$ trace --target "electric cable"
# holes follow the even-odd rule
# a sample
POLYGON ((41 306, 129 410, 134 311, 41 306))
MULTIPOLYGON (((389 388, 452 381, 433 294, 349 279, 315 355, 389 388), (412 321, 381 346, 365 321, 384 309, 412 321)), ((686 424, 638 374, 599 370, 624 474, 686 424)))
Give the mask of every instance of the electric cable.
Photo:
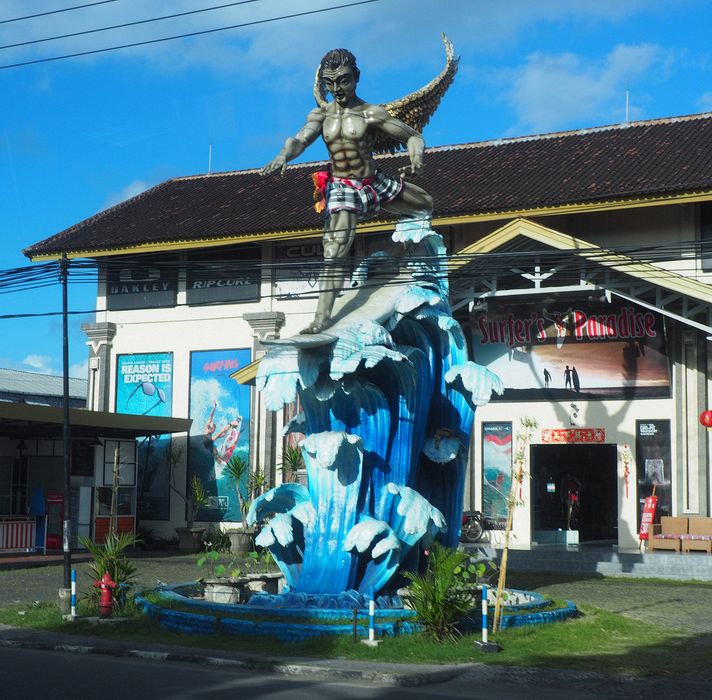
MULTIPOLYGON (((70 261, 69 268, 71 282, 76 282, 76 271, 78 267, 89 281, 96 285, 99 266, 94 260, 70 261)), ((481 262, 485 269, 485 275, 491 275, 493 258, 507 258, 512 255, 523 255, 519 252, 493 253, 482 254, 478 256, 466 256, 469 262, 481 262)), ((555 255, 561 260, 561 264, 573 261, 579 256, 570 251, 525 251, 526 256, 530 257, 547 253, 555 255)), ((53 277, 53 281, 47 281, 41 284, 37 283, 33 284, 30 288, 57 285, 57 263, 45 263, 42 272, 49 274, 53 277)), ((60 315, 62 312, 34 312, 30 313, 0 315, 0 319, 34 318, 60 315)), ((464 274, 457 272, 448 275, 451 284, 461 279, 465 279, 472 283, 477 282, 476 269, 471 269, 464 274)), ((18 278, 20 273, 36 272, 35 268, 30 267, 18 270, 0 272, 0 280, 13 274, 18 278)), ((284 299, 295 298, 297 295, 289 295, 276 291, 271 294, 261 294, 260 298, 280 298, 284 299)), ((213 302, 194 303, 178 303, 170 305, 175 307, 212 306, 217 304, 213 302)), ((304 294, 299 294, 298 298, 317 298, 319 291, 315 288, 304 294)), ((89 314, 107 310, 94 308, 78 311, 71 311, 72 314, 89 314)), ((434 282, 440 278, 446 276, 446 271, 440 273, 434 273, 427 276, 434 282)), ((352 267, 356 264, 355 259, 353 263, 345 262, 343 266, 347 273, 352 271, 352 267)), ((315 271, 323 266, 323 260, 314 260, 313 265, 315 271)), ((250 271, 255 274, 254 264, 248 267, 242 266, 242 271, 250 271)), ((505 263, 500 269, 511 273, 511 268, 505 263)), ((657 275, 648 275, 647 280, 654 282, 657 275)), ((303 262, 294 268, 303 273, 303 262)), ((664 277, 668 271, 662 268, 658 271, 664 277)), ((16 280, 16 289, 10 291, 20 291, 19 280, 16 280)), ((432 262, 434 258, 424 258, 420 261, 432 262)), ((602 254, 611 255, 611 250, 603 250, 602 254)), ((639 264, 638 260, 632 259, 629 264, 639 264)), ((303 276, 299 275, 293 279, 301 280, 303 276)), ((367 282, 360 285, 362 287, 369 287, 367 282)), ((338 292, 347 287, 338 286, 338 292)), ((551 293, 556 292, 556 288, 551 288, 551 293)), ((121 263, 125 268, 127 260, 121 263)), ((668 249, 675 246, 662 246, 668 249)), ((527 290, 523 288, 522 293, 526 294, 527 290)), ((595 263, 588 267, 599 266, 595 263)), ((288 277, 280 281, 289 281, 288 277)), ((702 247, 696 243, 695 248, 702 247)), ((377 286, 385 286, 379 282, 377 286)), ((22 287, 23 291, 29 287, 22 287)), ((225 302, 229 304, 237 302, 225 302)))
POLYGON ((108 31, 181 17, 211 11, 263 1, 261 0, 241 0, 236 2, 232 2, 220 5, 151 18, 139 20, 108 26, 37 39, 29 40, 12 44, 4 45, 0 45, 0 50, 13 48, 80 36, 108 31))
POLYGON ((357 0, 357 1, 339 5, 269 18, 209 29, 136 42, 89 50, 56 56, 8 64, 0 65, 0 70, 4 69, 21 67, 72 58, 98 54, 140 46, 145 46, 185 38, 205 35, 235 29, 266 24, 273 22, 319 14, 336 10, 350 8, 382 1, 380 0, 357 0))
POLYGON ((115 2, 118 0, 99 0, 97 1, 83 4, 34 14, 8 19, 0 20, 0 25, 20 21, 71 11, 115 2))

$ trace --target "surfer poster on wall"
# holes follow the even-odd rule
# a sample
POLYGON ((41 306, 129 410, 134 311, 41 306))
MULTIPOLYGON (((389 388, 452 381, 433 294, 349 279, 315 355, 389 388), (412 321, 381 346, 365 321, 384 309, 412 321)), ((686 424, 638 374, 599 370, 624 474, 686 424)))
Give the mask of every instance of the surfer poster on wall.
POLYGON ((664 321, 661 315, 623 300, 601 301, 579 296, 553 295, 543 300, 508 302, 489 299, 486 312, 476 317, 473 324, 473 340, 474 360, 505 379, 504 395, 491 397, 493 401, 642 398, 670 396, 670 368, 667 350, 664 321))
POLYGON ((487 529, 504 529, 506 523, 508 499, 511 489, 512 467, 512 422, 484 422, 482 426, 482 463, 483 485, 482 495, 483 499, 482 507, 487 529))
POLYGON ((250 445, 250 389, 235 382, 230 375, 250 362, 250 349, 235 349, 233 350, 195 351, 191 353, 189 415, 193 422, 190 430, 188 462, 188 484, 195 474, 201 479, 208 498, 208 505, 199 512, 197 520, 208 521, 242 521, 237 492, 238 485, 234 483, 226 467, 232 458, 240 457, 249 463, 250 445))
MULTIPOLYGON (((117 356, 115 412, 120 413, 154 416, 172 416, 173 353, 168 352, 122 355, 117 356)), ((170 453, 172 440, 170 435, 159 435, 137 439, 137 515, 144 520, 167 520, 170 516, 170 453)))

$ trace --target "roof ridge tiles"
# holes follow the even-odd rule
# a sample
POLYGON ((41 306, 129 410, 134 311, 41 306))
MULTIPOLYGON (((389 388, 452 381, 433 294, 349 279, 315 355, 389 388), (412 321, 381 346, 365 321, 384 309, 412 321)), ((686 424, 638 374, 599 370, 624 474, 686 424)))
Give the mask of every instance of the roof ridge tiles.
POLYGON ((482 141, 468 142, 457 144, 447 144, 439 146, 428 147, 428 152, 457 150, 471 148, 479 148, 532 141, 555 139, 565 137, 584 136, 595 133, 618 130, 624 130, 666 124, 670 124, 694 120, 712 119, 712 112, 704 112, 696 114, 631 121, 583 128, 510 137, 501 137, 482 141))

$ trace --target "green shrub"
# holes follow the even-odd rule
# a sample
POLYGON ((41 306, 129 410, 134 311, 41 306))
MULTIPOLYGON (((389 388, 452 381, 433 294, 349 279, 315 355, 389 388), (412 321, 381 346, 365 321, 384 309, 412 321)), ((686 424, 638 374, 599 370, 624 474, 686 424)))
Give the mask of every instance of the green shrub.
POLYGON ((206 551, 214 551, 220 553, 226 553, 230 551, 231 547, 231 542, 229 534, 225 531, 211 525, 208 532, 205 537, 204 544, 206 551))
POLYGON ((467 569, 462 567, 468 559, 467 553, 444 547, 435 542, 429 550, 427 569, 423 574, 403 572, 409 583, 409 592, 403 596, 415 611, 426 635, 439 641, 456 640, 459 635, 456 628, 457 623, 473 606, 473 589, 463 574, 467 569))
POLYGON ((106 537, 104 543, 99 544, 86 537, 79 537, 80 544, 88 550, 92 557, 88 565, 88 575, 92 581, 92 586, 87 595, 90 601, 98 604, 99 590, 93 587, 93 582, 100 580, 107 571, 113 579, 119 586, 114 593, 114 607, 118 609, 126 604, 129 590, 136 581, 137 575, 136 568, 126 555, 125 550, 135 545, 138 541, 137 537, 132 533, 125 532, 117 534, 109 532, 106 537))

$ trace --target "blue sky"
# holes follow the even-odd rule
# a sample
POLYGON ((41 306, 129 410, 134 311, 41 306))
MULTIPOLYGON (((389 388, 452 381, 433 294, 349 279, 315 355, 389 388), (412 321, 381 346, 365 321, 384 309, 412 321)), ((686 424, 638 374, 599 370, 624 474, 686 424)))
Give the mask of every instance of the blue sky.
MULTIPOLYGON (((16 22, 2 20, 83 4, 86 0, 0 0, 0 228, 2 239, 0 270, 30 264, 21 250, 167 178, 207 172, 210 143, 213 172, 258 167, 270 160, 312 107, 311 87, 315 68, 324 52, 340 45, 355 52, 362 72, 358 95, 371 102, 390 101, 424 85, 441 69, 444 56, 439 32, 446 32, 461 57, 459 74, 424 134, 427 145, 458 143, 618 123, 625 119, 626 94, 629 90, 629 119, 646 119, 712 111, 712 50, 708 39, 712 18, 712 4, 707 0, 389 0, 135 48, 13 68, 9 64, 244 23, 345 4, 349 0, 255 0, 237 6, 132 27, 12 48, 12 44, 225 4, 230 0, 117 0, 93 7, 16 22)), ((0 367, 59 373, 61 369, 61 318, 53 317, 20 320, 0 319, 0 367)), ((0 315, 60 310, 60 288, 0 294, 0 315)), ((79 325, 94 318, 88 313, 70 317, 70 374, 84 377, 87 352, 79 325)), ((94 289, 89 284, 70 286, 70 307, 77 312, 94 308, 94 289)), ((323 158, 323 146, 314 145, 301 160, 323 158)))

